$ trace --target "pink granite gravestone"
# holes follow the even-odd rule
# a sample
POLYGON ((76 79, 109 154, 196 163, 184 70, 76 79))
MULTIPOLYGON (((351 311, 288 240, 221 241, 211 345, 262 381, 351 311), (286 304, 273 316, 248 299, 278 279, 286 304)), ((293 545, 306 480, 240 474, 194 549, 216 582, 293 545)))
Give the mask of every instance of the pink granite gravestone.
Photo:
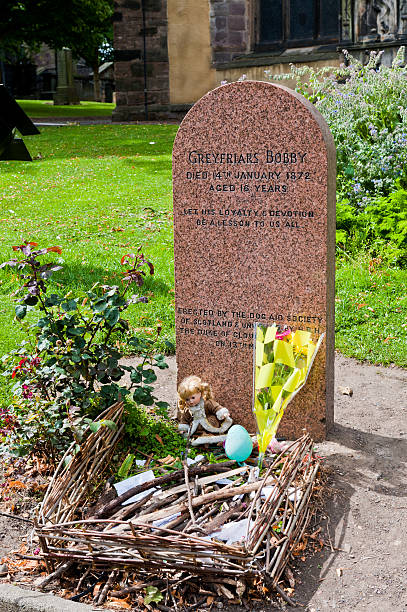
POLYGON ((312 104, 291 90, 264 82, 242 81, 219 87, 198 101, 184 119, 177 134, 173 154, 176 322, 178 380, 195 373, 212 385, 216 400, 229 409, 234 420, 254 432, 255 422, 252 413, 253 336, 255 323, 287 325, 294 329, 310 330, 316 337, 325 331, 327 335, 318 355, 306 385, 288 407, 279 428, 279 434, 291 438, 300 436, 305 427, 317 441, 323 439, 333 419, 334 301, 335 171, 335 150, 333 140, 325 121, 312 104))

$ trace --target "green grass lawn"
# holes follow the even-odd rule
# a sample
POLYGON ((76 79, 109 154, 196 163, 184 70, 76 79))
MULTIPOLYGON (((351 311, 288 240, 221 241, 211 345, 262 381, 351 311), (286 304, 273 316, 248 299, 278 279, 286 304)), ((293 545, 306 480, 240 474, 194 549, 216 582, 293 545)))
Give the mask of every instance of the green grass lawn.
POLYGON ((346 355, 375 363, 388 364, 393 363, 407 368, 407 270, 374 266, 375 261, 362 254, 357 259, 338 262, 336 277, 336 348, 346 355))
MULTIPOLYGON (((26 240, 37 242, 42 246, 59 245, 63 248, 64 270, 56 274, 52 281, 62 291, 77 293, 90 288, 95 282, 115 284, 120 283, 120 258, 142 243, 145 255, 155 264, 157 274, 147 279, 144 289, 150 300, 148 305, 138 304, 128 310, 132 328, 148 327, 154 330, 159 320, 163 323, 162 342, 174 337, 173 284, 173 250, 171 197, 171 152, 177 126, 106 126, 49 127, 41 129, 41 135, 23 138, 35 160, 31 163, 12 161, 0 163, 0 257, 2 261, 12 256, 11 247, 26 240)), ((12 292, 17 286, 10 269, 0 270, 0 355, 12 348, 23 337, 19 325, 13 322, 12 292)))
POLYGON ((102 117, 110 118, 115 107, 114 103, 99 103, 91 101, 83 101, 78 105, 54 105, 52 100, 16 100, 30 118, 40 118, 49 117, 64 118, 95 117, 104 118, 102 117))
MULTIPOLYGON (((0 259, 4 261, 12 256, 11 247, 26 240, 38 242, 42 246, 61 245, 65 268, 51 281, 59 291, 76 293, 88 289, 96 282, 115 284, 120 282, 120 258, 142 243, 145 254, 155 265, 156 275, 147 279, 144 289, 150 300, 147 305, 137 304, 127 311, 133 331, 142 328, 154 329, 159 321, 162 325, 161 348, 165 339, 174 340, 173 244, 171 202, 171 153, 177 125, 103 125, 42 128, 41 135, 23 138, 35 161, 31 163, 11 161, 0 162, 0 259)), ((337 347, 345 354, 376 363, 393 363, 407 367, 407 321, 406 317, 407 271, 396 269, 369 269, 368 257, 338 262, 336 307, 337 347)), ((2 269, 0 273, 0 356, 15 346, 23 337, 20 327, 13 319, 14 310, 12 296, 17 285, 11 269, 2 269)))

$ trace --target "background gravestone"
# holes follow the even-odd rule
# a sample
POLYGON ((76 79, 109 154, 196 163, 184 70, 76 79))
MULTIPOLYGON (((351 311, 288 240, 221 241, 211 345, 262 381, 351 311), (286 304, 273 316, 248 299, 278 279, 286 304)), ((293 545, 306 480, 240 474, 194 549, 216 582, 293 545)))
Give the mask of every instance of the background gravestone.
POLYGON ((72 55, 72 51, 68 48, 63 48, 56 51, 57 63, 57 86, 56 91, 53 97, 53 101, 55 105, 75 105, 80 103, 79 97, 77 93, 74 81, 72 55))
POLYGON ((244 81, 219 87, 198 101, 182 122, 175 141, 173 155, 176 324, 178 378, 195 373, 212 384, 217 401, 230 409, 233 419, 255 432, 255 423, 252 413, 253 338, 254 323, 288 325, 293 329, 308 330, 317 335, 326 330, 327 336, 316 359, 306 386, 290 404, 280 425, 279 434, 291 438, 300 436, 305 426, 316 440, 323 439, 333 419, 334 297, 335 193, 335 151, 332 137, 323 118, 309 102, 291 90, 264 82, 244 81))

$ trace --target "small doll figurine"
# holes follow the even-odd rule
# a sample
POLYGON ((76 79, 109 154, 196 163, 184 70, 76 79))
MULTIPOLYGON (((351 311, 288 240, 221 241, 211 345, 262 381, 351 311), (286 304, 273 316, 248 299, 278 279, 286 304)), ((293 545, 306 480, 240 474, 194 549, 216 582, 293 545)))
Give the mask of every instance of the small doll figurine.
POLYGON ((190 376, 182 380, 178 388, 178 412, 177 417, 179 421, 178 429, 184 436, 192 436, 196 433, 204 435, 194 439, 191 444, 194 446, 207 443, 224 441, 226 438, 225 432, 229 429, 233 422, 227 409, 223 407, 214 400, 211 388, 209 384, 203 381, 197 376, 190 376), (207 432, 213 435, 206 435, 207 432))

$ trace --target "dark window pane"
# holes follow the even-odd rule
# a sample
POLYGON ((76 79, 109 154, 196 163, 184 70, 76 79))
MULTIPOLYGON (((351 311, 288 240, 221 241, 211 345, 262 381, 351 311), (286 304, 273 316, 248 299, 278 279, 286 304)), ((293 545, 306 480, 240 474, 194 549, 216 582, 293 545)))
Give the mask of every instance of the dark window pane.
POLYGON ((339 39, 339 22, 340 4, 340 0, 321 0, 320 17, 320 30, 319 34, 321 38, 330 38, 339 39))
POLYGON ((339 28, 341 0, 259 0, 260 11, 259 16, 259 43, 266 48, 273 48, 277 45, 283 47, 291 47, 322 43, 331 43, 339 40, 339 28))
POLYGON ((260 5, 260 40, 263 42, 277 42, 282 40, 283 34, 283 23, 282 0, 261 0, 260 5))
POLYGON ((315 0, 290 0, 290 38, 296 40, 304 40, 313 39, 315 34, 315 0))

